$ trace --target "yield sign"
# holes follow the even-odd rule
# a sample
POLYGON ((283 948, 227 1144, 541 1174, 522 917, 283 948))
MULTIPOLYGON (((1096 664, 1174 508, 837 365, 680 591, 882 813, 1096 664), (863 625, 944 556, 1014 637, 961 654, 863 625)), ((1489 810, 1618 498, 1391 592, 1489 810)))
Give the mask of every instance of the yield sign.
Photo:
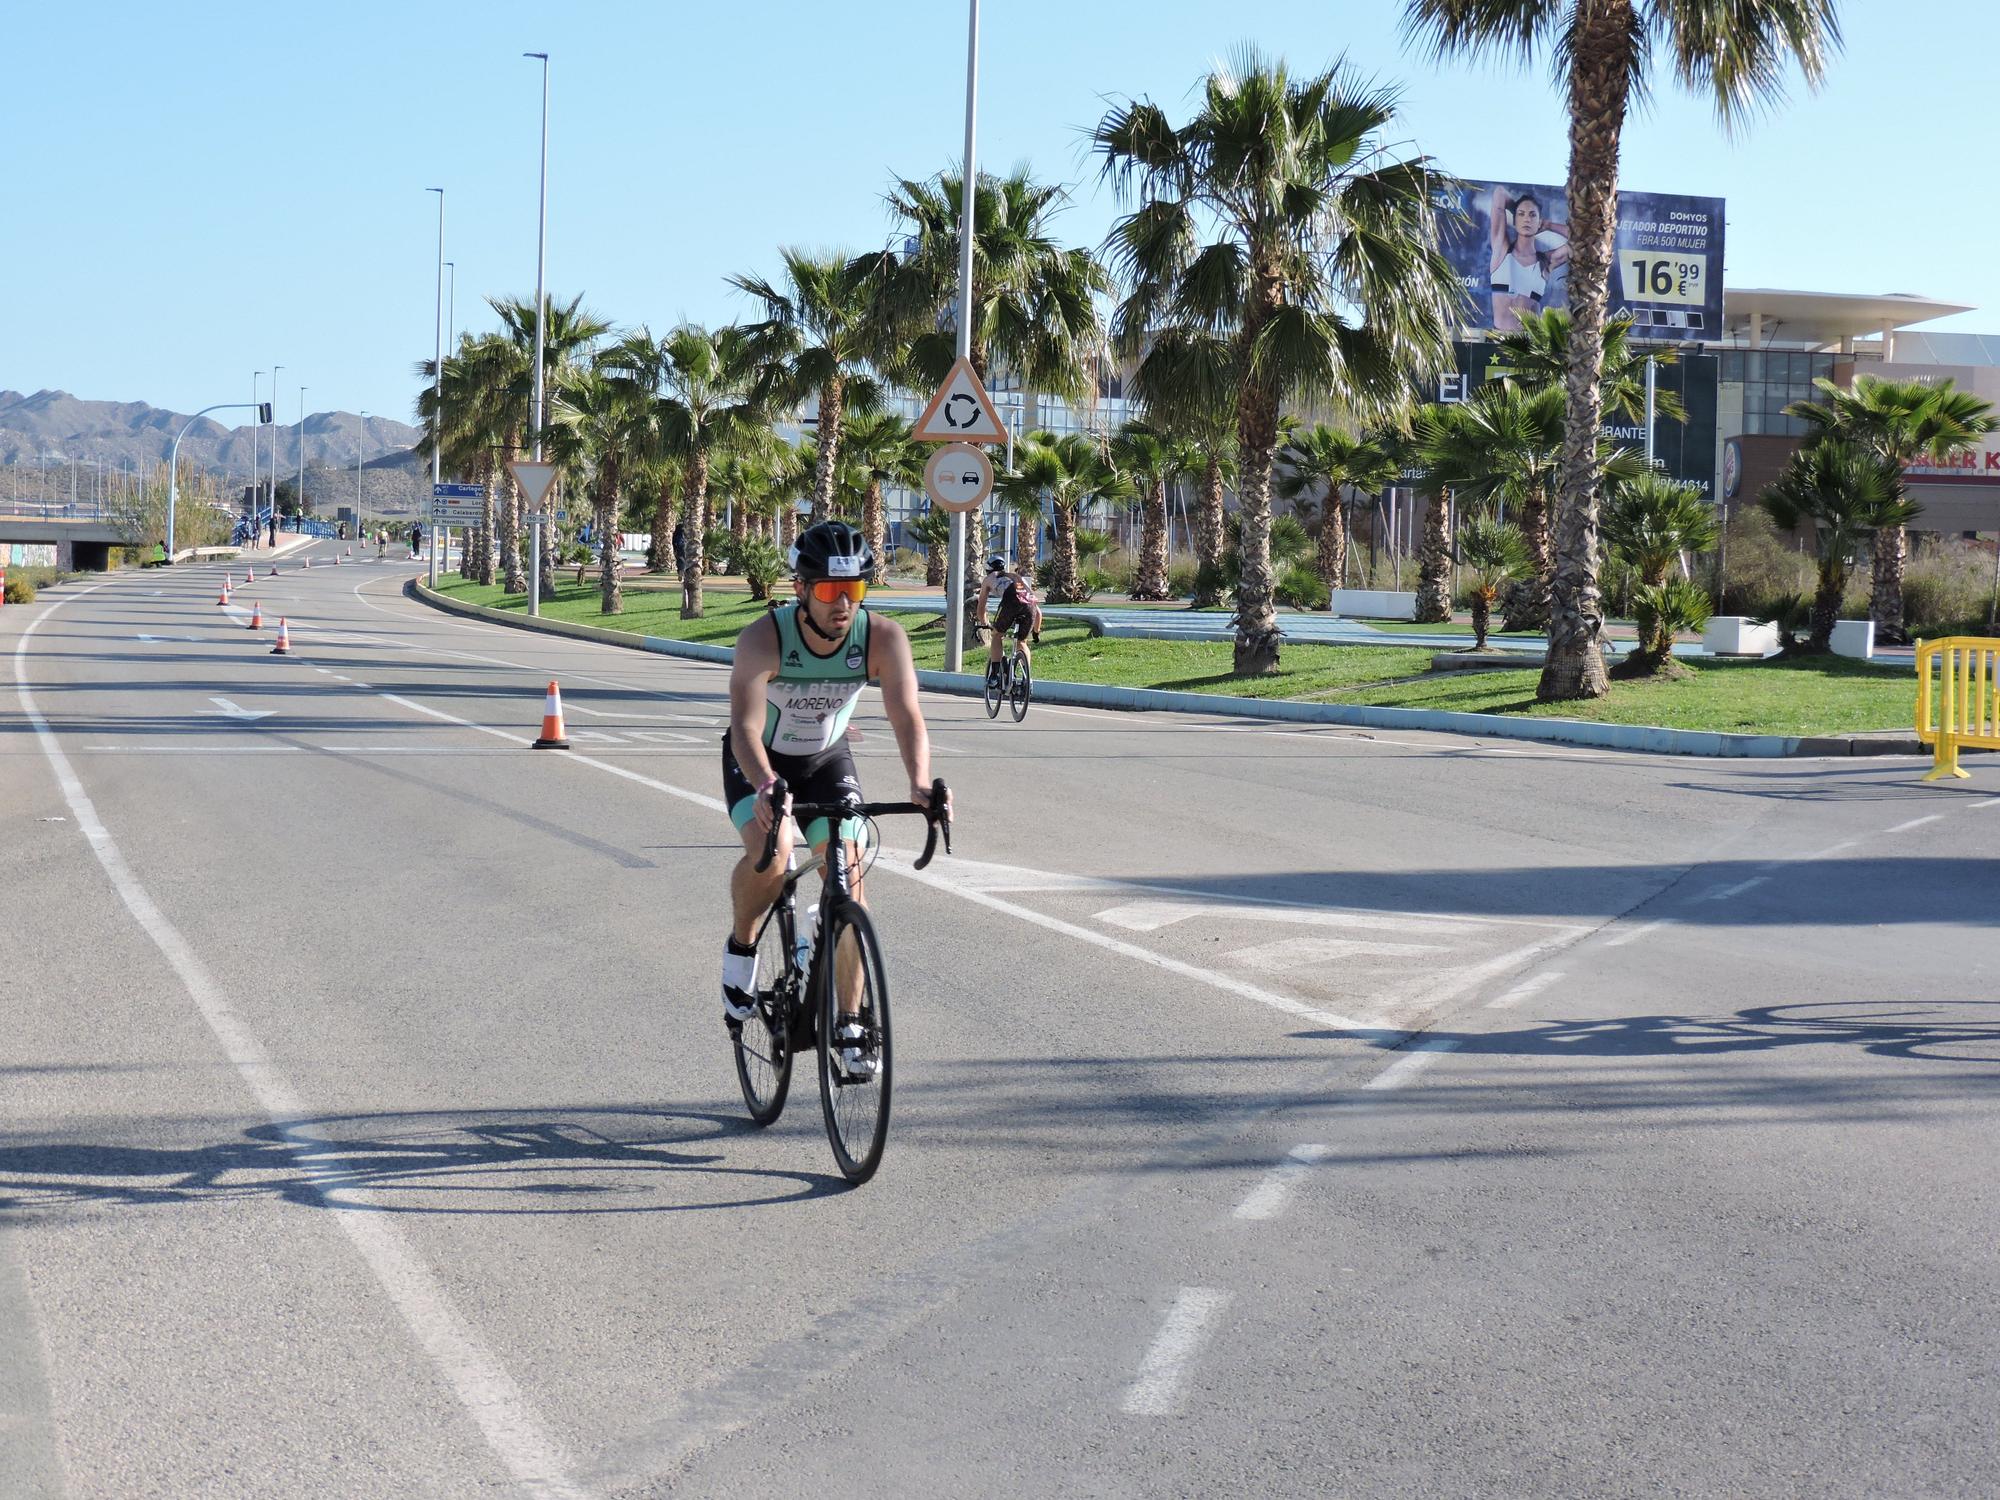
POLYGON ((915 440, 931 442, 1004 442, 1006 433, 1000 417, 967 357, 960 357, 916 423, 912 436, 915 440))
POLYGON ((553 464, 514 459, 508 466, 530 507, 538 508, 553 482, 557 468, 553 464))

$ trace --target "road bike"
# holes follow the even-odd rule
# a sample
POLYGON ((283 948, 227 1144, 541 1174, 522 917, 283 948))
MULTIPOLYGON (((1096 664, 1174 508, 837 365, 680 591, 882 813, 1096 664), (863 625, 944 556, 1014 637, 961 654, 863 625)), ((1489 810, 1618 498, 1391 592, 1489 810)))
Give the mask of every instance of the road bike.
MULTIPOLYGON (((893 1080, 893 1051, 889 997, 879 942, 866 909, 849 894, 854 875, 847 840, 834 836, 824 854, 790 862, 781 892, 761 921, 755 940, 757 971, 753 1016, 728 1022, 737 1073, 749 1115, 759 1127, 775 1123, 786 1102, 795 1058, 810 1052, 816 1057, 825 1125, 836 1162, 849 1182, 864 1183, 877 1171, 886 1142, 893 1080), (826 862, 830 874, 820 900, 799 914, 797 885, 826 862), (855 1068, 842 1058, 850 1044, 835 1040, 836 1029, 850 1019, 861 1027, 855 1068), (843 992, 854 1004, 843 1011, 843 992)), ((914 868, 926 869, 941 837, 947 854, 951 848, 948 790, 940 779, 931 785, 931 809, 912 802, 867 803, 852 795, 835 802, 795 804, 789 813, 801 828, 824 816, 837 833, 842 820, 917 813, 927 820, 927 840, 914 868)), ((774 817, 757 870, 761 874, 774 860, 788 789, 781 777, 768 790, 774 817)))
MULTIPOLYGON (((1031 699, 1032 681, 1029 659, 1023 646, 1017 641, 1010 652, 1004 652, 998 664, 988 663, 985 690, 985 704, 989 717, 996 719, 1002 703, 1008 704, 1014 722, 1020 722, 1024 717, 1031 699)), ((989 627, 982 627, 981 634, 989 627)))

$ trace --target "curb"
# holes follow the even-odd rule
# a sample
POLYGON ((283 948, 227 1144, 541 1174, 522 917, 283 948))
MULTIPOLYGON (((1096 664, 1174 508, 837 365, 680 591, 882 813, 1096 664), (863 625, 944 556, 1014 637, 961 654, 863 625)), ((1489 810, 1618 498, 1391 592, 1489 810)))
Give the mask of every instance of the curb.
MULTIPOLYGON (((1798 737, 1671 729, 1552 718, 1534 719, 1465 712, 1229 698, 1220 695, 1039 680, 1034 685, 1035 700, 1056 705, 1140 712, 1173 712, 1215 717, 1381 729, 1427 731, 1645 753, 1718 758, 1833 757, 1928 754, 1913 736, 1862 735, 1798 737)), ((411 578, 404 587, 406 596, 449 613, 510 627, 709 663, 726 664, 734 659, 731 649, 536 618, 452 599, 411 578)), ((984 681, 978 674, 918 670, 921 688, 971 697, 983 697, 984 681)))

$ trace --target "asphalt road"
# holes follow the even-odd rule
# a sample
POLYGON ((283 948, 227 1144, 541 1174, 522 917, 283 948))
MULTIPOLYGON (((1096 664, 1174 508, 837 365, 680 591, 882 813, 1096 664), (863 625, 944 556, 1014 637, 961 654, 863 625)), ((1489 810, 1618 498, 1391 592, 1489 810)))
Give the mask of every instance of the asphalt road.
MULTIPOLYGON (((897 1006, 898 1108, 882 1174, 853 1191, 834 1172, 810 1086, 767 1133, 746 1123, 718 1014, 716 972, 734 838, 718 807, 722 670, 457 621, 403 599, 407 563, 287 571, 236 600, 290 618, 293 656, 214 603, 219 568, 117 576, 0 616, 0 1496, 1203 1496, 1992 1495, 1999 1471, 2000 767, 1928 787, 1908 760, 1716 762, 1038 706, 1016 727, 961 699, 926 702, 961 813, 956 857, 911 872, 919 829, 896 826, 870 884, 897 1006), (549 678, 562 680, 573 753, 529 753, 549 678)), ((872 794, 901 793, 887 726, 864 709, 860 758, 872 794)))

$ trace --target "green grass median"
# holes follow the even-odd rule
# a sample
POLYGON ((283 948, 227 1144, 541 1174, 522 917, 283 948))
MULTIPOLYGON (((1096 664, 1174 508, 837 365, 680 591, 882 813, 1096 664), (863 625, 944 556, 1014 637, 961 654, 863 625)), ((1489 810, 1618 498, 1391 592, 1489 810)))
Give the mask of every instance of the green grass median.
MULTIPOLYGON (((1787 736, 1844 734, 1905 728, 1911 721, 1915 687, 1911 673, 1838 658, 1759 662, 1690 662, 1683 680, 1615 684, 1608 699, 1546 706, 1533 701, 1538 669, 1429 673, 1432 648, 1287 644, 1281 672, 1259 678, 1234 678, 1230 643, 1098 639, 1082 624, 1052 617, 1034 654, 1036 676, 1046 680, 1308 701, 1581 719, 1596 722, 1787 736)), ((627 588, 622 615, 603 616, 595 581, 579 586, 565 580, 542 616, 655 637, 727 646, 766 608, 739 588, 709 586, 702 619, 683 621, 677 588, 627 588)), ((945 643, 941 616, 893 612, 909 630, 919 666, 941 670, 945 643)), ((525 613, 525 597, 452 577, 441 579, 441 592, 466 602, 525 613)), ((968 666, 983 660, 984 647, 967 643, 968 666)))

